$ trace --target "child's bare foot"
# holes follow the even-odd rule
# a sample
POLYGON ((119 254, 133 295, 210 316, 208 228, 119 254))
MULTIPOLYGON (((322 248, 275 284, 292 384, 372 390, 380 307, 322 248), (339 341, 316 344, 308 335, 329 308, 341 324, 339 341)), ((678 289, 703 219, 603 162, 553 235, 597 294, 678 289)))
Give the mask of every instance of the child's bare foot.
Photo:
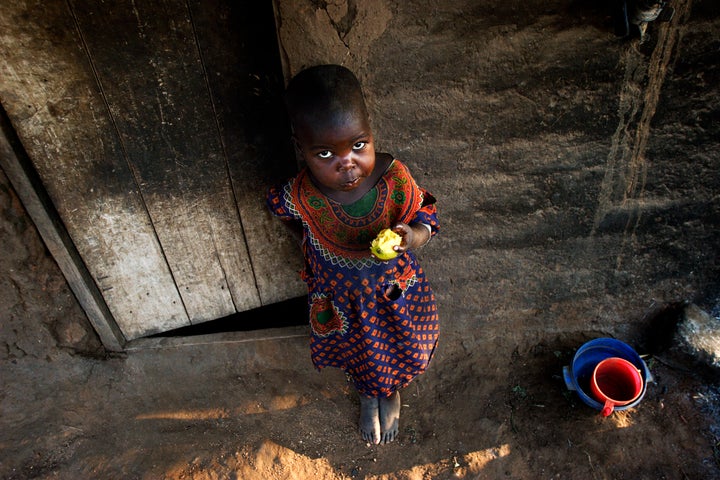
POLYGON ((379 412, 379 402, 377 397, 366 397, 360 394, 360 401, 361 407, 359 423, 360 431, 364 440, 371 443, 376 444, 380 443, 380 434, 381 430, 379 412))
POLYGON ((399 392, 395 391, 390 397, 381 397, 379 400, 379 412, 380 430, 381 434, 380 443, 389 443, 395 440, 399 431, 399 419, 401 406, 401 402, 399 392))

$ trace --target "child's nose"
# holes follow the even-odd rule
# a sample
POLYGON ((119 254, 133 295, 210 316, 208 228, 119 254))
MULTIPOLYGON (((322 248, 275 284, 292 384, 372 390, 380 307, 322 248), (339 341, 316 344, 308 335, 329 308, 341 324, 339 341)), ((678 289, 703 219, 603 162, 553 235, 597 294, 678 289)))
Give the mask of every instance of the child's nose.
POLYGON ((345 170, 353 168, 355 166, 355 162, 352 154, 352 150, 339 157, 339 167, 341 170, 345 170))

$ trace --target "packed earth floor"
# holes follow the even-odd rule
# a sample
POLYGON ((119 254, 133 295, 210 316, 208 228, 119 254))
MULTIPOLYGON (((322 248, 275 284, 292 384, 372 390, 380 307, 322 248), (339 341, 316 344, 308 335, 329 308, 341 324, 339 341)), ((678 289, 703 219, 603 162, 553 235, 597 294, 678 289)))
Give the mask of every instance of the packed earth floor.
POLYGON ((321 479, 585 478, 590 479, 707 479, 720 478, 719 433, 719 388, 670 356, 652 356, 645 358, 654 379, 639 405, 603 418, 565 387, 561 368, 570 363, 576 349, 589 339, 607 335, 601 331, 499 335, 467 336, 452 331, 453 308, 445 306, 445 326, 439 350, 429 370, 402 392, 401 435, 394 444, 376 446, 364 444, 357 430, 358 400, 341 372, 334 370, 315 371, 310 364, 305 326, 254 332, 240 332, 153 340, 152 347, 106 356, 90 337, 82 353, 56 345, 81 334, 72 328, 52 333, 35 315, 82 322, 82 316, 54 263, 39 250, 31 280, 35 282, 22 304, 28 316, 3 323, 2 392, 0 398, 0 478, 9 479, 321 479))

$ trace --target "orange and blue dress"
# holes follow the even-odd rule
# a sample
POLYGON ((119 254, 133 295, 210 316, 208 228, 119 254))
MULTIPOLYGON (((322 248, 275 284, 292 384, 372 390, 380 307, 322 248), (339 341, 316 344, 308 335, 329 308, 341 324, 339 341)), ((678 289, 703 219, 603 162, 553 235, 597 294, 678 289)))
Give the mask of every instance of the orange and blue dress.
POLYGON ((418 186, 405 165, 395 159, 374 187, 357 202, 344 205, 329 199, 312 182, 307 170, 303 170, 295 177, 283 185, 271 188, 267 200, 270 211, 284 220, 301 222, 303 229, 302 247, 306 266, 300 277, 307 283, 311 334, 310 344, 312 361, 318 369, 329 366, 341 368, 349 375, 358 391, 365 396, 388 396, 407 385, 414 377, 425 371, 433 355, 439 332, 438 314, 434 295, 413 252, 408 251, 389 261, 380 261, 370 254, 370 243, 381 230, 400 222, 411 224, 419 222, 429 226, 434 236, 438 229, 435 199, 426 191, 418 186))

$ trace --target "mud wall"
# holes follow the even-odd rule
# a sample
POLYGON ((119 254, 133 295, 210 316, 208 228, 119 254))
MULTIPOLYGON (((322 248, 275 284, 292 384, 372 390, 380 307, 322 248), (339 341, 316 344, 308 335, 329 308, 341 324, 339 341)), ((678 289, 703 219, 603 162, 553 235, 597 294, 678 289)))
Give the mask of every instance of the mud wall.
MULTIPOLYGON (((473 338, 490 337, 511 345, 523 338, 574 331, 602 332, 627 337, 638 336, 666 304, 691 300, 711 311, 720 297, 719 233, 720 213, 720 99, 720 8, 711 0, 673 0, 676 13, 671 22, 650 24, 645 40, 617 38, 605 2, 561 1, 358 1, 275 0, 279 36, 286 77, 313 63, 342 63, 355 70, 365 86, 379 148, 407 162, 419 182, 439 197, 442 232, 420 255, 437 293, 444 324, 444 338, 471 347, 473 338)), ((0 175, 2 266, 0 289, 4 327, 14 330, 5 344, 6 355, 41 354, 40 345, 56 344, 93 351, 97 342, 4 176, 0 175)))
POLYGON ((279 35, 287 76, 315 63, 341 63, 355 70, 366 88, 376 137, 382 148, 408 163, 419 182, 438 196, 443 231, 421 256, 437 292, 445 321, 445 334, 468 340, 476 336, 497 336, 499 341, 515 342, 521 335, 582 330, 637 337, 664 305, 679 301, 696 301, 711 309, 718 299, 719 196, 718 112, 719 8, 713 1, 670 1, 676 12, 670 22, 651 22, 641 42, 636 34, 624 39, 615 34, 610 2, 532 1, 342 1, 330 2, 277 0, 279 35))
POLYGON ((0 358, 11 360, 24 357, 47 358, 63 349, 84 354, 97 355, 102 353, 102 348, 99 340, 60 272, 58 267, 43 245, 36 229, 10 184, 4 172, 0 169, 0 244, 3 250, 0 259, 0 358))

